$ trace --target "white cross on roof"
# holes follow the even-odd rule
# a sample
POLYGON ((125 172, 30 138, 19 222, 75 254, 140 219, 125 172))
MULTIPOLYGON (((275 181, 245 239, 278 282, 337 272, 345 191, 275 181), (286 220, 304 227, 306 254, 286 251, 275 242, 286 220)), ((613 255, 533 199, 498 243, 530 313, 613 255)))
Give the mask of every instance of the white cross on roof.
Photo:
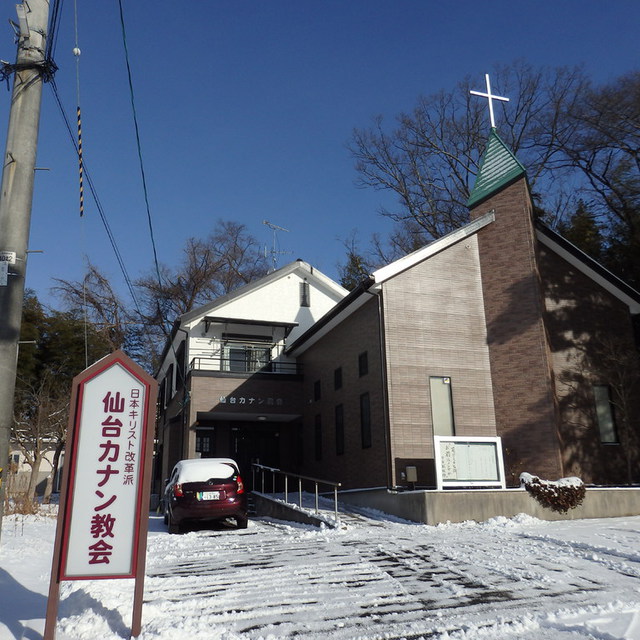
POLYGON ((472 90, 470 92, 471 94, 487 98, 488 99, 490 115, 491 127, 495 129, 495 120, 493 108, 493 100, 497 100, 505 102, 509 102, 509 98, 504 97, 491 94, 491 88, 490 83, 489 74, 485 74, 487 91, 486 93, 481 92, 472 90))

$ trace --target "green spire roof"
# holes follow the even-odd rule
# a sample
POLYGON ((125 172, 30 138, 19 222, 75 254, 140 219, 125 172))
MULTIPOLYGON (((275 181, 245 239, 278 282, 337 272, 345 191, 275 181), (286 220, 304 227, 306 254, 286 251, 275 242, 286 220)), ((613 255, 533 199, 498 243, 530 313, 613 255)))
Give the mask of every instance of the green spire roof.
POLYGON ((480 164, 480 169, 476 177, 476 181, 466 206, 470 208, 487 198, 519 177, 526 173, 524 166, 519 162, 513 153, 499 137, 495 128, 492 128, 486 148, 480 164))

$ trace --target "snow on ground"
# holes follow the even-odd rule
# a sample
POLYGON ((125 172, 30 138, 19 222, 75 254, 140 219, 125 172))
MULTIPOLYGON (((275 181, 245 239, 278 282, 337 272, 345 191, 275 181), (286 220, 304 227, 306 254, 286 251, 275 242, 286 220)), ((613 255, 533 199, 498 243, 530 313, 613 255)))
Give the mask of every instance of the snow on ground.
MULTIPOLYGON (((141 640, 243 639, 314 638, 356 639, 527 640, 640 640, 640 517, 552 522, 544 522, 522 515, 513 519, 497 518, 484 523, 445 524, 436 527, 403 522, 373 512, 345 515, 342 529, 319 528, 254 518, 245 531, 219 526, 170 537, 160 517, 151 516, 141 640)), ((5 516, 0 545, 0 638, 42 638, 55 525, 53 516, 5 516)), ((129 638, 133 592, 133 580, 63 582, 56 638, 60 640, 129 638)))

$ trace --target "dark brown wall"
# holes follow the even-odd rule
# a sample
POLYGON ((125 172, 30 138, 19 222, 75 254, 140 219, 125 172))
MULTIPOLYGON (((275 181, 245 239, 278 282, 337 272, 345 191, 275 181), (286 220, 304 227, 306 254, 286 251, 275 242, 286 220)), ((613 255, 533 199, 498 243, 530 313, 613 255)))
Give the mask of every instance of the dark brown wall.
POLYGON ((631 321, 628 306, 552 251, 544 248, 540 252, 540 270, 544 281, 546 304, 546 321, 553 358, 556 387, 560 410, 565 474, 580 476, 586 483, 605 484, 619 484, 628 481, 628 464, 632 473, 631 479, 638 481, 638 417, 640 413, 638 398, 638 364, 631 321), (616 420, 620 442, 615 444, 602 444, 595 411, 593 384, 611 385, 616 409, 616 420), (629 401, 628 406, 623 406, 622 395, 629 401))
POLYGON ((191 422, 195 422, 197 412, 221 412, 233 414, 265 415, 280 414, 299 415, 302 411, 302 379, 292 376, 273 374, 261 374, 248 375, 243 378, 219 375, 194 374, 192 377, 190 407, 191 413, 191 422))
POLYGON ((489 347, 498 435, 503 439, 508 484, 517 484, 520 472, 525 471, 552 481, 564 476, 559 451, 559 421, 553 383, 551 358, 543 318, 544 305, 536 256, 536 243, 531 214, 531 202, 526 181, 523 177, 471 211, 472 219, 495 209, 495 222, 480 230, 478 234, 489 347))

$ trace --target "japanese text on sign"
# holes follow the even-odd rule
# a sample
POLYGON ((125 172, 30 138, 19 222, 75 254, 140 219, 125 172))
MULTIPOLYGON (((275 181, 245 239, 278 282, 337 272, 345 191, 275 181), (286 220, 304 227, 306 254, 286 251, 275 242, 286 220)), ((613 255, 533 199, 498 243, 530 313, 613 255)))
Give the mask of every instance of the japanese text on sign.
POLYGON ((66 557, 66 577, 71 578, 98 575, 130 575, 132 568, 132 555, 141 468, 142 445, 144 422, 145 386, 121 366, 115 366, 85 383, 78 441, 75 458, 75 478, 72 496, 73 506, 66 557))

